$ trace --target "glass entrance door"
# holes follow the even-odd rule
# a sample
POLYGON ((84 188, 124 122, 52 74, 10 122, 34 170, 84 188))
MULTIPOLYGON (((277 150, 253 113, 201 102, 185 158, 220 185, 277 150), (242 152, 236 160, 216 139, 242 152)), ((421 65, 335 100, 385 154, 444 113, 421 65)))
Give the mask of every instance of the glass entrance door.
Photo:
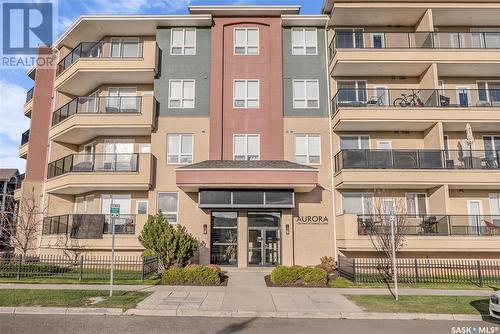
POLYGON ((280 259, 281 255, 280 248, 280 222, 281 214, 278 212, 249 212, 247 216, 248 218, 248 266, 275 266, 280 264, 280 259))

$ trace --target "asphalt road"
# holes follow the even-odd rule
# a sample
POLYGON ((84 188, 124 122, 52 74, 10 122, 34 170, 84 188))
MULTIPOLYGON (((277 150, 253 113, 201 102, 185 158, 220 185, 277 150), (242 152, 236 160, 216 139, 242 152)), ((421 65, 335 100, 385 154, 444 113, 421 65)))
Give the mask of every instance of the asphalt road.
POLYGON ((215 333, 219 334, 228 333, 257 333, 261 334, 298 333, 340 333, 359 334, 363 333, 378 334, 402 333, 407 334, 437 333, 435 334, 458 333, 453 331, 453 327, 476 327, 471 333, 480 333, 477 327, 491 327, 489 331, 483 333, 500 334, 500 322, 496 323, 488 321, 477 322, 431 321, 384 320, 291 319, 249 318, 218 318, 196 317, 150 317, 128 316, 73 316, 55 315, 51 316, 43 315, 0 315, 0 334, 20 333, 27 334, 90 333, 94 334, 103 333, 110 334, 141 333, 215 333))

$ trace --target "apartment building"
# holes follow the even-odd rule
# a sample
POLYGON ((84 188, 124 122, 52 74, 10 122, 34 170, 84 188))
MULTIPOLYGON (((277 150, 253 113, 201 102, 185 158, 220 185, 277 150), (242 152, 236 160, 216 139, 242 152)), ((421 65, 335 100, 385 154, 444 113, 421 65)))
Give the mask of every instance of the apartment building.
POLYGON ((299 15, 300 6, 189 6, 189 15, 81 16, 53 45, 58 51, 56 68, 34 68, 27 73, 35 82, 24 107, 25 115, 31 118, 31 128, 20 149, 20 156, 27 158, 26 176, 22 188, 33 184, 46 211, 40 219, 42 226, 38 252, 51 255, 65 248, 77 248, 95 254, 108 254, 111 246, 111 205, 120 204, 120 216, 115 218, 117 251, 123 255, 140 255, 142 248, 137 238, 148 216, 161 211, 170 224, 181 224, 204 244, 195 260, 204 263, 243 267, 318 263, 321 256, 335 254, 330 108, 327 52, 326 15, 299 15))
POLYGON ((498 258, 500 254, 500 154, 500 4, 496 1, 371 1, 326 0, 322 11, 330 16, 328 34, 334 162, 334 188, 336 237, 339 253, 350 256, 372 256, 373 246, 368 234, 389 219, 390 214, 406 214, 407 236, 402 256, 481 258, 498 258))
POLYGON ((16 211, 16 204, 14 200, 14 192, 18 184, 21 177, 17 169, 11 169, 1 168, 0 171, 0 252, 10 249, 8 233, 4 233, 9 230, 8 224, 12 224, 14 220, 14 216, 16 211))

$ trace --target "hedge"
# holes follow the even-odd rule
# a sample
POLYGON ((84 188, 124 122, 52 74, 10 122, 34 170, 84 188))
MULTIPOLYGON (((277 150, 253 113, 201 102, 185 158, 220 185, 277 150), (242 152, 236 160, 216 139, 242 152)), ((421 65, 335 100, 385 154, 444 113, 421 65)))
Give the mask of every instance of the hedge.
POLYGON ((172 268, 167 270, 163 273, 162 280, 162 284, 173 285, 220 285, 221 279, 219 272, 214 268, 203 266, 196 265, 192 265, 184 268, 172 268))
POLYGON ((16 273, 18 270, 23 273, 62 273, 66 272, 70 270, 69 268, 62 267, 52 264, 38 262, 32 263, 23 263, 19 266, 19 262, 11 262, 7 263, 0 263, 0 275, 10 273, 16 273))
POLYGON ((327 284, 328 276, 326 271, 320 268, 309 268, 298 266, 286 267, 288 266, 277 266, 271 273, 271 283, 278 285, 285 285, 298 284, 302 283, 306 285, 310 285, 319 286, 327 284))

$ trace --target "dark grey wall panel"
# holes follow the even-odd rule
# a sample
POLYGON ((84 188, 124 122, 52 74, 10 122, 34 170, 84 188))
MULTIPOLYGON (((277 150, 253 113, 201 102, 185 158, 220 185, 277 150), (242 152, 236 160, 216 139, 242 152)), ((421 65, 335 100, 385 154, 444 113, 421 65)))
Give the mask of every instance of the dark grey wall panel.
POLYGON ((170 55, 171 28, 160 28, 157 29, 156 36, 157 43, 162 53, 161 60, 161 74, 155 79, 154 86, 155 97, 159 103, 159 117, 190 117, 209 116, 210 112, 210 77, 211 55, 211 31, 210 27, 196 27, 196 55, 170 55), (168 108, 169 82, 172 79, 195 79, 195 108, 168 108))

